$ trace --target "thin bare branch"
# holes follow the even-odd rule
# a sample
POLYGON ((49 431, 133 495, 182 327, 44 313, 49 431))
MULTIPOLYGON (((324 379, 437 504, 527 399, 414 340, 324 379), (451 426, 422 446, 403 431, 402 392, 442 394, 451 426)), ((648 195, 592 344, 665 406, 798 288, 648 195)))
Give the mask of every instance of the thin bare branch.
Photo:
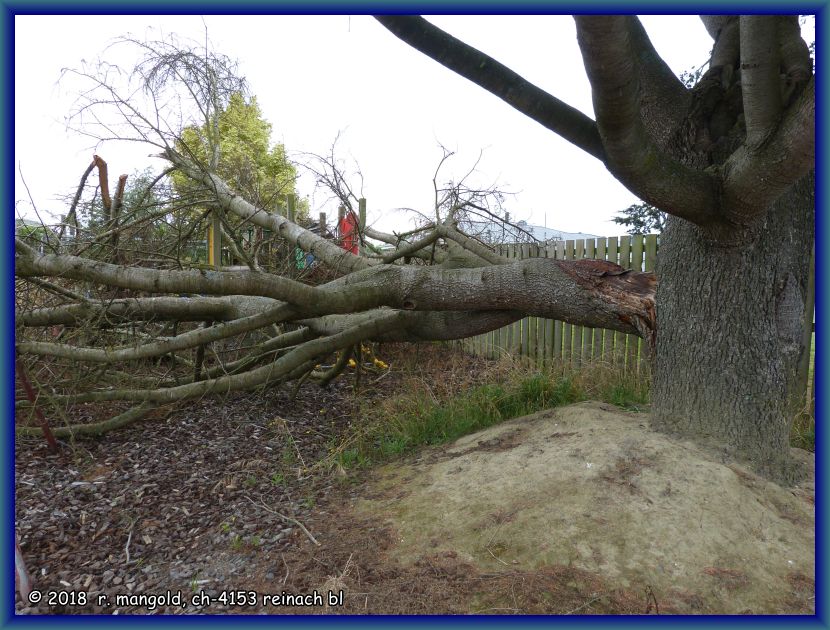
POLYGON ((723 168, 723 191, 724 205, 731 209, 729 220, 739 224, 745 224, 766 211, 769 205, 799 180, 815 168, 815 80, 811 79, 797 100, 790 105, 773 135, 759 147, 754 148, 743 145, 731 155, 723 168))

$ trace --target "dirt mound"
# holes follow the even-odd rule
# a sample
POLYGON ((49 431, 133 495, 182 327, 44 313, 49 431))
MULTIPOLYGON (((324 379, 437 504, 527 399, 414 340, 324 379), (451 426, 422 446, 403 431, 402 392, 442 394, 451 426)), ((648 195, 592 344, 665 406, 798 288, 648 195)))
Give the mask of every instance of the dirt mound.
MULTIPOLYGON (((612 588, 644 593, 665 611, 688 613, 814 613, 814 514, 812 472, 809 481, 796 488, 784 488, 763 479, 739 465, 690 443, 649 431, 646 415, 631 414, 601 403, 582 403, 513 420, 426 452, 406 463, 396 462, 379 470, 376 480, 353 501, 356 514, 391 523, 395 544, 388 549, 389 557, 407 567, 446 554, 487 574, 559 570, 563 567, 600 576, 612 588)), ((812 454, 793 450, 813 471, 812 454)))

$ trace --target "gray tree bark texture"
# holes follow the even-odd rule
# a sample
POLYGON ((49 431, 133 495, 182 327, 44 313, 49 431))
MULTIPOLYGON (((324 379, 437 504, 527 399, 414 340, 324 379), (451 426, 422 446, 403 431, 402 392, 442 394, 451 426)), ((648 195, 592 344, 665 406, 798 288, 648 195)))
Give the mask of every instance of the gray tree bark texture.
POLYGON ((810 253, 803 244, 812 242, 814 231, 814 178, 808 175, 775 203, 763 222, 752 226, 744 239, 737 238, 733 247, 711 240, 698 226, 676 219, 670 220, 662 237, 657 273, 660 288, 657 297, 657 339, 652 388, 652 422, 656 429, 691 436, 705 436, 739 450, 767 475, 789 477, 797 472, 788 470, 789 433, 794 412, 793 403, 794 380, 799 359, 805 351, 802 332, 810 253))

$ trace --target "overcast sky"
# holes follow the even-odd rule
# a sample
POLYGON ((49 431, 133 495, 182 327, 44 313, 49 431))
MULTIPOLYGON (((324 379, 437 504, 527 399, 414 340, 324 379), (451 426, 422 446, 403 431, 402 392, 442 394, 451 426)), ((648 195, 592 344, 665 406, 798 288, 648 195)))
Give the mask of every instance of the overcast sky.
MULTIPOLYGON (((610 176, 597 161, 481 89, 400 42, 369 16, 252 16, 15 16, 15 159, 43 218, 66 212, 56 197, 74 190, 93 153, 91 141, 66 131, 64 119, 79 86, 69 82, 57 83, 62 68, 98 58, 112 38, 128 33, 140 38, 155 39, 170 33, 203 41, 206 28, 215 50, 238 60, 267 120, 273 125, 273 141, 283 142, 289 151, 326 152, 339 131, 341 155, 360 165, 371 221, 382 229, 406 227, 407 217, 393 208, 410 207, 429 212, 432 200, 432 177, 441 155, 440 143, 457 153, 443 173, 445 180, 468 172, 482 150, 484 155, 471 182, 482 187, 494 184, 517 194, 505 203, 514 218, 567 231, 611 235, 622 231, 609 220, 637 199, 610 176)), ((512 68, 527 79, 593 117, 589 87, 578 50, 573 21, 569 16, 430 16, 432 22, 512 68)), ((698 19, 691 16, 651 16, 642 19, 657 49, 676 73, 706 62, 712 42, 698 19)), ((96 149, 110 165, 112 176, 162 164, 147 157, 152 148, 109 144, 96 149)), ((327 196, 313 191, 313 180, 301 178, 298 193, 310 196, 313 213, 322 208, 327 196)), ((34 216, 18 173, 15 194, 19 212, 34 216)))

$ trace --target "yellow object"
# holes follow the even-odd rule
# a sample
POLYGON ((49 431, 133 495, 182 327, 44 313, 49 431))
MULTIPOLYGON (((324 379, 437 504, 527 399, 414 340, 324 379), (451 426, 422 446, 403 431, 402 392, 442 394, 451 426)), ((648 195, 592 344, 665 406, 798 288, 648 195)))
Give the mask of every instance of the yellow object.
POLYGON ((215 210, 212 214, 212 219, 208 226, 208 233, 207 237, 208 243, 208 265, 212 266, 218 270, 221 264, 221 224, 218 213, 215 210))
POLYGON ((214 260, 214 230, 212 222, 208 227, 207 242, 207 253, 208 259, 207 264, 212 266, 216 264, 214 260))

